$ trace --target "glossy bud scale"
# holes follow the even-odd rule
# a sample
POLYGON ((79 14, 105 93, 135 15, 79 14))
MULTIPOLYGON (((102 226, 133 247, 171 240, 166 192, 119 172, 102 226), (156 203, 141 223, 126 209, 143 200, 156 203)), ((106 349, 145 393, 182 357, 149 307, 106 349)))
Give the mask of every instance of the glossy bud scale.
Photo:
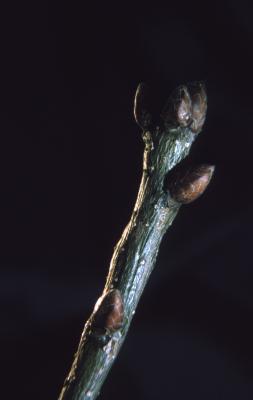
POLYGON ((182 127, 188 127, 195 133, 199 133, 204 123, 206 115, 207 107, 207 98, 205 89, 204 84, 200 82, 197 82, 187 86, 180 86, 174 90, 171 95, 167 104, 162 112, 161 116, 165 122, 169 124, 173 123, 182 127))
POLYGON ((200 165, 189 169, 185 172, 178 172, 177 176, 173 176, 173 177, 168 185, 168 187, 171 197, 179 203, 185 204, 190 203, 195 200, 202 195, 209 183, 212 177, 215 167, 210 165, 200 165))
POLYGON ((152 121, 152 117, 150 112, 149 109, 149 90, 146 84, 142 83, 140 83, 137 88, 135 96, 134 105, 134 113, 135 119, 138 124, 143 130, 147 130, 150 126, 152 121))
POLYGON ((95 306, 94 325, 93 325, 95 329, 104 330, 111 333, 116 331, 122 327, 124 316, 124 309, 123 302, 120 291, 116 289, 113 289, 105 294, 99 301, 97 305, 95 306))

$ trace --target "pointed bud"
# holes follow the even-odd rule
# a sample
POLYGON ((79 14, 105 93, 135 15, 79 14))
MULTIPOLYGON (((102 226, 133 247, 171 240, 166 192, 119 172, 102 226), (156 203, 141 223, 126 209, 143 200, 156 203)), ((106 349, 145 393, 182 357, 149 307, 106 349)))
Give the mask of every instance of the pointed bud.
POLYGON ((207 107, 207 99, 205 87, 203 83, 199 82, 190 85, 189 87, 189 91, 191 96, 192 106, 192 119, 191 130, 196 133, 200 132, 204 124, 206 115, 207 107))
POLYGON ((199 133, 201 130, 205 120, 207 108, 207 98, 205 88, 203 82, 198 82, 187 85, 189 87, 183 86, 178 87, 172 94, 161 115, 165 122, 166 123, 173 123, 182 127, 189 126, 191 130, 195 133, 199 133))
POLYGON ((186 204, 190 203, 195 200, 202 195, 209 183, 212 177, 215 167, 210 165, 202 165, 193 167, 189 169, 183 173, 179 171, 177 176, 173 176, 168 186, 172 198, 179 203, 186 204))
POLYGON ((103 296, 99 300, 95 306, 94 328, 104 330, 108 332, 114 332, 121 328, 123 323, 124 315, 124 307, 122 297, 120 291, 116 289, 112 289, 103 296))
POLYGON ((185 127, 189 125, 192 121, 191 106, 191 99, 188 91, 186 86, 180 86, 176 88, 170 97, 168 102, 163 110, 161 115, 165 122, 173 122, 180 126, 185 127))
POLYGON ((150 111, 149 112, 148 101, 148 93, 149 91, 147 85, 143 83, 140 83, 137 88, 135 96, 134 105, 134 113, 135 119, 137 123, 142 129, 147 130, 150 126, 152 121, 152 117, 150 111))

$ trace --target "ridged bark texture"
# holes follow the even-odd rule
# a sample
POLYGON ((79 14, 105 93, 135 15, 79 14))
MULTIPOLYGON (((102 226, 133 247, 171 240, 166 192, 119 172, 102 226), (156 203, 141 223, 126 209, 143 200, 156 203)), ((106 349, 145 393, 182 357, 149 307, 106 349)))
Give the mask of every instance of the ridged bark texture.
POLYGON ((79 345, 72 367, 61 392, 59 400, 92 400, 97 398, 103 383, 124 341, 141 295, 149 277, 154 267, 162 238, 174 219, 184 201, 179 199, 186 199, 185 204, 195 199, 203 192, 211 177, 213 170, 212 166, 197 167, 196 171, 187 174, 187 179, 176 180, 172 175, 172 181, 166 188, 166 183, 169 172, 188 155, 192 144, 197 136, 204 122, 206 110, 206 96, 204 87, 202 83, 195 83, 187 86, 181 86, 173 93, 161 115, 159 123, 154 124, 152 114, 148 108, 147 88, 142 83, 137 90, 135 100, 135 116, 137 123, 141 126, 145 146, 143 164, 143 174, 135 206, 131 218, 114 250, 104 290, 84 328, 79 345))

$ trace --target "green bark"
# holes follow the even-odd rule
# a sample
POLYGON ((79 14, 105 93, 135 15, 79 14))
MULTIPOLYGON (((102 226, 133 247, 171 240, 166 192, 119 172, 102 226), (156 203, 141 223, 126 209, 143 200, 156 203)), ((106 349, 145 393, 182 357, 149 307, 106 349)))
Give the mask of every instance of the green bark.
MULTIPOLYGON (((198 104, 199 98, 188 93, 187 88, 183 87, 185 92, 182 94, 182 87, 176 91, 177 96, 172 97, 164 112, 159 126, 153 126, 151 116, 144 105, 143 97, 144 90, 140 86, 136 94, 135 115, 137 122, 143 127, 143 137, 145 145, 143 165, 143 174, 135 206, 131 218, 114 250, 106 282, 102 295, 104 299, 110 291, 117 289, 121 295, 124 307, 123 320, 120 328, 108 331, 107 326, 99 325, 96 315, 102 312, 98 302, 88 321, 86 322, 72 367, 63 387, 59 400, 91 400, 96 399, 103 383, 124 341, 143 290, 154 267, 162 238, 178 213, 181 204, 175 200, 165 186, 165 179, 170 171, 187 156, 199 130, 195 128, 199 121, 203 124, 205 109, 201 109, 206 98, 198 104), (190 113, 190 118, 184 119, 185 110, 190 113), (201 115, 196 114, 196 103, 198 107, 197 110, 201 115), (185 93, 189 96, 185 102, 185 93)), ((199 84, 197 92, 203 91, 203 87, 199 84)), ((113 309, 113 304, 108 313, 113 309)))

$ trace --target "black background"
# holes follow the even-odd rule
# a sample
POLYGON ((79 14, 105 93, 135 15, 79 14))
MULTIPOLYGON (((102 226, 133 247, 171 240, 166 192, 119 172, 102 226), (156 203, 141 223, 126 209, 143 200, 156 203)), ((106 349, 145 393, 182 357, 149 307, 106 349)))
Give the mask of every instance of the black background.
POLYGON ((138 308, 126 342, 102 390, 100 399, 230 399, 253 399, 253 336, 252 207, 253 77, 253 18, 250 1, 219 1, 199 2, 183 1, 147 6, 120 2, 116 5, 78 2, 56 3, 36 2, 29 4, 9 2, 1 7, 0 90, 0 222, 1 244, 0 256, 1 336, 1 399, 56 399, 72 360, 84 323, 102 289, 113 248, 130 216, 140 180, 143 148, 140 131, 133 118, 133 98, 138 82, 145 81, 153 88, 157 109, 162 106, 172 89, 179 84, 201 79, 206 83, 209 105, 205 128, 194 145, 191 156, 195 161, 214 163, 216 168, 215 176, 203 197, 191 205, 183 207, 162 243, 158 261, 138 308))

